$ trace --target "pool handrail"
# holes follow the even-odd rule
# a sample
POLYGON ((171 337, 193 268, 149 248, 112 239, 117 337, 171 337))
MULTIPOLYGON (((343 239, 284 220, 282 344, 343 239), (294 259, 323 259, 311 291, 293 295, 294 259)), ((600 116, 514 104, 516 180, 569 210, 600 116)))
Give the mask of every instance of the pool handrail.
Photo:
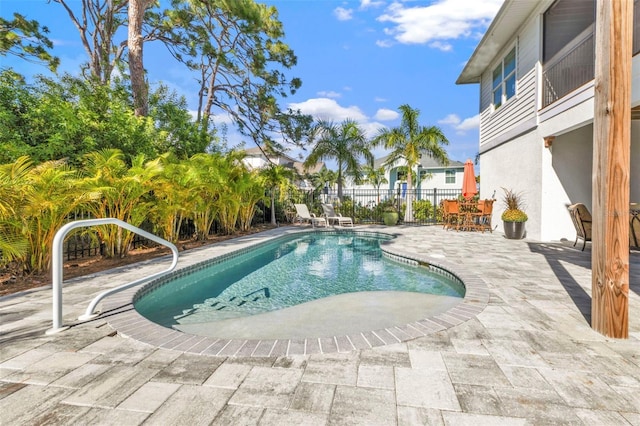
POLYGON ((52 251, 52 274, 53 306, 53 324, 52 329, 46 331, 46 334, 52 334, 66 330, 70 327, 62 325, 62 294, 63 272, 63 245, 65 236, 74 228, 104 225, 117 225, 157 243, 172 249, 173 259, 169 268, 159 272, 100 293, 91 301, 84 315, 77 318, 82 322, 99 316, 94 311, 98 303, 105 297, 142 283, 165 275, 174 270, 177 265, 179 255, 177 247, 173 244, 157 236, 116 218, 102 218, 100 219, 88 219, 70 222, 61 227, 54 237, 52 251))

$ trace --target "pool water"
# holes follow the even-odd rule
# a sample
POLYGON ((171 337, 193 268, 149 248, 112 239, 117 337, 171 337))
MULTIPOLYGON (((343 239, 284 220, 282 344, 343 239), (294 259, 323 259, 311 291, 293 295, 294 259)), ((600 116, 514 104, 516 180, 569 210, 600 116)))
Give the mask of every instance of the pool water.
POLYGON ((416 292, 463 298, 464 286, 456 279, 446 274, 435 273, 425 267, 403 263, 388 259, 382 252, 380 244, 385 238, 360 235, 355 233, 343 234, 313 233, 279 240, 259 246, 249 252, 175 279, 164 285, 160 286, 136 300, 134 304, 138 312, 152 321, 168 327, 180 324, 198 324, 248 316, 278 310, 334 295, 357 292, 386 291, 416 292))

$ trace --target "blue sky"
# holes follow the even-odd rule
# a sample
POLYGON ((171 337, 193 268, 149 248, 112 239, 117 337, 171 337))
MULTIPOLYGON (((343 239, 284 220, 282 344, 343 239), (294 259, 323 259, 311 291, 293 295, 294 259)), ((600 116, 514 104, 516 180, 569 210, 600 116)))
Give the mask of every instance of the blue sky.
MULTIPOLYGON (((265 0, 261 2, 277 7, 285 32, 285 41, 295 52, 299 62, 287 75, 302 78, 302 87, 295 95, 282 100, 281 105, 299 109, 318 118, 340 122, 348 117, 357 120, 368 135, 373 136, 380 127, 396 127, 400 122, 398 107, 404 103, 419 109, 421 125, 439 125, 451 143, 447 148, 450 159, 464 162, 468 158, 473 158, 478 150, 478 124, 479 85, 456 85, 455 81, 504 0, 378 1, 374 0, 346 1, 320 0, 265 0)), ((87 61, 78 33, 61 5, 43 0, 0 0, 0 15, 7 18, 18 12, 49 27, 49 36, 55 43, 54 54, 61 59, 60 71, 77 74, 80 64, 87 61)), ((173 61, 160 44, 146 44, 144 54, 150 85, 162 81, 186 97, 191 107, 195 109, 195 82, 180 64, 173 61)), ((2 57, 0 67, 10 66, 28 76, 37 73, 47 74, 46 68, 8 57, 2 57)), ((231 130, 228 137, 231 146, 242 141, 241 136, 231 130)), ((376 157, 384 154, 383 150, 376 150, 376 157)))

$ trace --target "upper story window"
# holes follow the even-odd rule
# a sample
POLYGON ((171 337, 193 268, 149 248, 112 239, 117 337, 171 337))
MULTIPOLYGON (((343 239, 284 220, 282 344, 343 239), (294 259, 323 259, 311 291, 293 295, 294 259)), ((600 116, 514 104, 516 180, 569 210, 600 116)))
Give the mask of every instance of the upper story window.
POLYGON ((504 58, 500 63, 493 71, 493 104, 495 109, 499 108, 502 104, 515 95, 516 91, 516 48, 514 47, 504 58))
POLYGON ((450 184, 455 184, 456 182, 456 174, 455 170, 445 170, 445 183, 450 184))

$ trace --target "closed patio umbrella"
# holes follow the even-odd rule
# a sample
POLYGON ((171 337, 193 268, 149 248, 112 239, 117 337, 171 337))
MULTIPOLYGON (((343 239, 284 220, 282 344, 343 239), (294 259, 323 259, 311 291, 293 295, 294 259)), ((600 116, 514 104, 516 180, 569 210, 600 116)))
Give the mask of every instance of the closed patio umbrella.
POLYGON ((472 161, 469 159, 465 162, 464 169, 462 192, 463 198, 470 199, 478 193, 477 187, 474 170, 474 166, 472 161))

